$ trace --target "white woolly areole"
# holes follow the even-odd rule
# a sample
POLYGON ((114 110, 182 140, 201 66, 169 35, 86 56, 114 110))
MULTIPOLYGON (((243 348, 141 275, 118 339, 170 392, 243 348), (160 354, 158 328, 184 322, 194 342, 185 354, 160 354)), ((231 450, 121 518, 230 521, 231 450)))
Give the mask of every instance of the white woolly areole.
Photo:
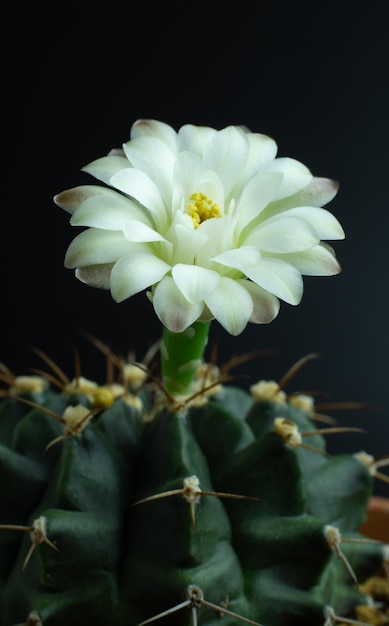
POLYGON ((15 396, 27 393, 40 393, 48 388, 48 383, 43 377, 37 376, 17 376, 14 380, 12 385, 9 391, 10 395, 15 396))
POLYGON ((250 387, 250 392, 255 401, 257 402, 270 400, 274 402, 282 404, 286 401, 286 393, 282 390, 280 390, 278 382, 273 381, 269 381, 261 380, 250 387))
POLYGON ((298 429, 297 424, 292 421, 282 417, 279 417, 274 420, 274 432, 283 439, 286 443, 290 445, 295 446, 300 444, 302 439, 301 434, 298 429))

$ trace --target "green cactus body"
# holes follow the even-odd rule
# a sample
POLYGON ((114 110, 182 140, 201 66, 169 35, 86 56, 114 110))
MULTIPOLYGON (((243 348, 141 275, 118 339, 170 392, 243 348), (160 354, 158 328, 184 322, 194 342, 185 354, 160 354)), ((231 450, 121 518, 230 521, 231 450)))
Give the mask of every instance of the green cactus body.
POLYGON ((332 624, 329 610, 335 615, 352 616, 355 605, 369 602, 356 585, 377 572, 383 561, 384 549, 380 543, 331 543, 329 537, 362 539, 357 530, 363 521, 373 482, 369 467, 352 455, 327 456, 324 440, 305 411, 284 398, 262 400, 236 387, 219 385, 185 406, 152 408, 154 391, 143 388, 136 395, 125 393, 90 413, 95 403, 81 388, 78 394, 48 390, 20 395, 30 404, 12 396, 3 400, 0 407, 0 494, 1 504, 0 555, 0 626, 21 624, 51 626, 133 626, 152 619, 161 624, 202 624, 211 626, 253 622, 265 626, 332 624), (70 408, 85 416, 67 429, 59 418, 70 408), (306 436, 303 447, 290 436, 283 437, 280 425, 306 436))

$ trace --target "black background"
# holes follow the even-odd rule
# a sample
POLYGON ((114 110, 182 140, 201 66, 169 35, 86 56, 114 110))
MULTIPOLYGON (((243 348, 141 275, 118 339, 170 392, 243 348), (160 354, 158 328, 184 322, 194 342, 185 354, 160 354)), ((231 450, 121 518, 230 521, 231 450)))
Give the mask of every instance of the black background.
MULTIPOLYGON (((353 401, 377 405, 379 410, 365 409, 332 413, 344 425, 366 427, 368 434, 328 436, 329 449, 335 452, 364 450, 376 456, 389 454, 388 347, 388 236, 389 232, 388 201, 389 22, 385 2, 324 3, 275 1, 271 2, 170 4, 133 3, 61 4, 52 9, 36 4, 15 4, 3 10, 2 67, 3 174, 2 179, 0 360, 17 374, 43 365, 30 347, 38 347, 55 360, 71 378, 73 373, 73 345, 77 346, 85 377, 104 375, 104 359, 78 332, 84 329, 109 345, 117 354, 135 350, 139 359, 159 336, 161 327, 144 293, 117 305, 106 292, 83 286, 62 264, 67 247, 77 231, 68 224, 68 215, 53 204, 53 195, 69 187, 94 181, 79 169, 129 139, 130 125, 139 117, 161 119, 177 128, 186 122, 221 127, 238 123, 273 137, 278 142, 280 156, 291 156, 304 162, 314 174, 340 180, 340 191, 329 207, 346 229, 346 241, 334 243, 343 271, 338 277, 305 278, 305 294, 299 307, 283 304, 278 318, 268 326, 249 326, 239 338, 230 337, 215 321, 212 327, 210 345, 218 344, 220 362, 253 349, 274 348, 275 352, 235 369, 246 385, 263 378, 279 380, 294 362, 312 351, 322 356, 306 364, 286 389, 318 390, 329 394, 322 400, 353 401)), ((388 495, 388 485, 377 484, 376 491, 388 495)))

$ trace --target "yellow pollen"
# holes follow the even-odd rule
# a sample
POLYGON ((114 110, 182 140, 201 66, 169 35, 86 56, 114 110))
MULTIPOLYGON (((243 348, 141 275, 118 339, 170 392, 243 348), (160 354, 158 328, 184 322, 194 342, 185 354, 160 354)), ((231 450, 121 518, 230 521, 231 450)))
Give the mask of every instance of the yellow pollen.
POLYGON ((208 198, 204 193, 196 192, 189 197, 189 201, 187 211, 193 222, 195 230, 203 222, 208 219, 222 216, 219 205, 208 198))

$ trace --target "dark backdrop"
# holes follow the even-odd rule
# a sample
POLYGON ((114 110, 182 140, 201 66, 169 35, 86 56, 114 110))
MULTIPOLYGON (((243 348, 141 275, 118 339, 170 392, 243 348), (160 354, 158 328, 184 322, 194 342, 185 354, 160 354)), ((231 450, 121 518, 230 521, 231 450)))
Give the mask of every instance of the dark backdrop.
MULTIPOLYGON (((177 128, 185 122, 222 127, 231 124, 245 124, 253 131, 267 133, 277 141, 280 155, 296 157, 316 174, 340 180, 340 192, 329 207, 342 223, 348 237, 335 245, 343 270, 337 278, 306 278, 304 299, 297 308, 283 303, 279 317, 269 326, 250 326, 238 339, 230 337, 214 322, 210 342, 219 346, 219 360, 258 348, 275 348, 275 354, 264 356, 236 369, 236 374, 248 374, 245 385, 262 378, 279 379, 296 360, 315 351, 322 356, 306 364, 286 390, 306 389, 327 392, 326 401, 358 401, 380 407, 335 413, 343 425, 366 427, 368 434, 331 436, 327 441, 334 452, 364 449, 377 456, 389 453, 388 348, 388 165, 389 55, 387 10, 385 1, 307 3, 275 0, 268 2, 165 4, 111 2, 88 8, 85 3, 56 5, 54 10, 18 3, 3 11, 2 63, 3 153, 1 244, 2 289, 1 296, 0 358, 15 374, 42 365, 30 346, 44 350, 72 377, 74 344, 78 347, 85 376, 92 377, 104 371, 104 360, 78 332, 85 329, 122 354, 133 348, 139 358, 159 336, 160 326, 144 293, 117 306, 108 293, 81 285, 63 265, 65 250, 76 233, 68 223, 68 216, 53 204, 52 195, 74 185, 92 182, 79 168, 127 140, 131 124, 139 117, 161 119, 177 128)), ((388 486, 380 485, 376 489, 388 495, 388 486)))

